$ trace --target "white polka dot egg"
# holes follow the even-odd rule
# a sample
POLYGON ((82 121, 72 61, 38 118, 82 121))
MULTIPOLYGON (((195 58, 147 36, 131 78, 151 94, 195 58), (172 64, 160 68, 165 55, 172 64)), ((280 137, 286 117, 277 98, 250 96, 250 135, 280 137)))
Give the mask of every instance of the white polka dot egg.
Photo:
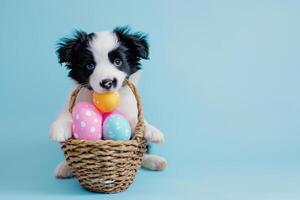
POLYGON ((131 136, 131 130, 130 125, 126 118, 119 114, 112 114, 108 116, 107 116, 103 123, 103 138, 106 140, 129 140, 131 136))
POLYGON ((101 113, 97 110, 93 104, 86 102, 81 102, 77 104, 73 107, 72 114, 73 123, 72 127, 73 137, 77 139, 94 140, 96 140, 101 139, 102 135, 102 117, 101 113))

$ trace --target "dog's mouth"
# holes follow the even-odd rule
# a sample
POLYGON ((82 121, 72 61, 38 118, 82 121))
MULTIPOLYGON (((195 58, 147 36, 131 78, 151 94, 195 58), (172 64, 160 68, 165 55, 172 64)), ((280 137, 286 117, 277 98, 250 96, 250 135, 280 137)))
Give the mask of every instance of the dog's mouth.
POLYGON ((100 87, 94 88, 90 85, 83 85, 84 87, 91 91, 93 91, 100 94, 103 93, 108 93, 117 91, 124 85, 122 84, 121 86, 117 85, 116 87, 112 87, 108 89, 107 89, 100 87))
POLYGON ((128 77, 117 78, 119 77, 109 76, 111 77, 108 76, 104 77, 103 77, 96 79, 89 80, 84 86, 85 87, 91 91, 93 91, 100 94, 103 93, 107 93, 119 91, 120 87, 121 89, 124 84, 124 80, 128 77))

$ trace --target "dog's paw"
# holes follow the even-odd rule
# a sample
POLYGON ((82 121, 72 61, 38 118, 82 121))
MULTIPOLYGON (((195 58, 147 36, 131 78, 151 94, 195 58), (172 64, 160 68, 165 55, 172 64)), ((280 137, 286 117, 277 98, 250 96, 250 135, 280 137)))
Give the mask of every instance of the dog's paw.
POLYGON ((73 177, 73 175, 70 168, 69 167, 66 162, 67 161, 64 161, 59 164, 57 166, 54 171, 54 175, 56 178, 60 178, 60 179, 73 177))
POLYGON ((63 142, 72 137, 71 125, 72 123, 70 121, 66 120, 56 120, 56 122, 55 120, 51 126, 49 133, 49 137, 54 141, 59 142, 63 142))
POLYGON ((160 171, 166 168, 167 164, 167 161, 163 158, 159 156, 155 155, 147 155, 147 153, 144 157, 143 161, 142 162, 142 167, 146 168, 147 169, 158 171, 160 171))
POLYGON ((145 136, 146 140, 152 143, 163 143, 164 141, 164 136, 162 132, 160 130, 149 124, 146 124, 145 129, 145 136))

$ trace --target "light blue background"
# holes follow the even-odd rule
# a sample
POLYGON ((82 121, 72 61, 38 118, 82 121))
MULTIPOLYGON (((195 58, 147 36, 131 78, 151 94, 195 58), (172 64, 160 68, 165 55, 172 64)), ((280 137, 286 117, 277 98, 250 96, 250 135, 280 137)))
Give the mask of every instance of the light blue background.
POLYGON ((300 48, 300 2, 296 0, 278 1, 257 0, 249 1, 160 1, 124 1, 70 0, 32 1, 0 0, 0 101, 1 105, 0 124, 1 139, 0 152, 0 199, 105 199, 109 198, 114 199, 227 199, 284 200, 300 198, 300 127, 300 96, 299 92, 300 62, 299 56, 300 48), (76 27, 90 32, 129 24, 135 30, 141 30, 148 33, 151 47, 151 60, 144 62, 144 74, 139 88, 142 94, 147 119, 164 131, 166 139, 165 145, 155 146, 154 151, 166 157, 170 165, 164 172, 153 172, 141 170, 133 186, 126 192, 109 196, 90 193, 80 188, 75 179, 57 180, 52 176, 53 169, 63 156, 58 145, 48 140, 48 129, 60 107, 62 106, 71 87, 71 81, 66 77, 67 71, 58 64, 55 52, 55 43, 61 37, 71 33, 76 27))

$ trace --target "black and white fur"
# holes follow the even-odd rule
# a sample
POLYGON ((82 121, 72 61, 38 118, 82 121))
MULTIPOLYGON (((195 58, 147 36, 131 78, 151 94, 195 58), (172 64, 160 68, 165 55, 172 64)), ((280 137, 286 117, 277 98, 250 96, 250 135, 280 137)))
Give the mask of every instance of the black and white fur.
MULTIPOLYGON (((121 101, 120 110, 127 115, 133 129, 135 128, 137 116, 136 100, 128 87, 122 85, 125 78, 129 78, 132 82, 137 83, 141 73, 140 59, 148 59, 149 53, 148 43, 144 34, 140 33, 131 33, 129 29, 125 27, 123 28, 117 28, 112 31, 105 31, 92 33, 88 34, 82 31, 76 31, 73 37, 69 38, 63 38, 59 44, 57 52, 60 63, 65 65, 69 70, 69 77, 75 81, 74 89, 79 84, 85 86, 78 95, 77 102, 84 101, 91 102, 91 98, 90 91, 93 90, 99 93, 118 91, 121 97, 121 101)), ((71 131, 72 118, 67 108, 67 103, 65 107, 59 114, 51 126, 49 135, 51 139, 58 142, 62 142, 68 139, 72 136, 71 131)), ((156 155, 146 154, 143 161, 142 166, 149 169, 156 170, 162 170, 166 165, 166 159, 156 155)), ((160 130, 151 125, 146 121, 145 137, 149 142, 156 143, 162 143, 164 139, 163 135, 160 130)), ((73 176, 65 160, 56 167, 55 176, 61 178, 73 176)))

